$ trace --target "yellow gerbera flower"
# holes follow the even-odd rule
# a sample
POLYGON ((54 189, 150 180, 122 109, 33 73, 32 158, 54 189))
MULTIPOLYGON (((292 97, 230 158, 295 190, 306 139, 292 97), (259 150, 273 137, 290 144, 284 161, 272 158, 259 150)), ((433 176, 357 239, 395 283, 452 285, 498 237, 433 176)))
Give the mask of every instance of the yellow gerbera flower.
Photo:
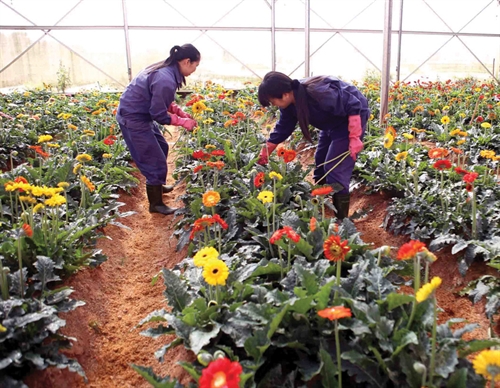
POLYGON ((103 155, 102 153, 102 157, 106 159, 107 158, 112 158, 112 154, 108 153, 104 153, 103 155))
POLYGON ((414 138, 414 136, 410 134, 407 133, 403 133, 402 136, 407 139, 410 140, 414 138))
POLYGON ((192 105, 192 112, 195 114, 199 114, 208 108, 206 106, 202 101, 198 101, 192 105))
POLYGON ((77 130, 78 128, 78 127, 72 124, 68 124, 68 128, 73 130, 77 130))
POLYGON ((92 158, 90 155, 86 154, 80 154, 76 156, 76 160, 78 160, 80 162, 87 162, 93 159, 92 158))
POLYGON ((212 259, 207 261, 203 268, 203 277, 207 283, 213 286, 220 285, 226 285, 226 280, 229 274, 229 270, 226 264, 222 260, 218 259, 212 259))
POLYGON ((280 174, 274 171, 272 171, 269 173, 269 177, 272 179, 282 180, 283 178, 284 177, 280 174))
POLYGON ((417 291, 416 295, 416 299, 419 304, 429 298, 430 295, 441 285, 442 281, 442 279, 438 277, 433 277, 433 278, 430 283, 428 283, 424 285, 417 291))
POLYGON ((56 143, 47 143, 47 146, 51 148, 60 148, 60 145, 56 143))
POLYGON ((403 160, 407 160, 406 159, 408 155, 408 152, 406 151, 405 151, 398 153, 395 157, 396 161, 398 161, 398 162, 403 160))
POLYGON ((483 350, 474 360, 472 363, 474 369, 477 374, 481 375, 490 380, 500 381, 500 350, 483 350))
POLYGON ((467 141, 463 139, 458 141, 457 140, 457 145, 460 145, 465 143, 467 141))
POLYGON ((392 134, 391 133, 387 133, 384 137, 384 148, 388 149, 392 147, 394 140, 394 138, 392 134))
POLYGON ((220 195, 218 192, 214 191, 207 191, 207 192, 203 194, 202 201, 205 207, 211 207, 215 206, 219 203, 220 199, 220 195))
POLYGON ((481 127, 487 129, 487 128, 491 128, 491 124, 487 122, 483 122, 482 124, 481 122, 481 127))
POLYGON ((450 132, 450 136, 456 136, 460 134, 461 130, 462 129, 457 129, 459 128, 455 129, 451 131, 450 132))
POLYGON ((37 202, 36 198, 32 198, 34 197, 27 195, 29 196, 21 196, 20 194, 19 199, 19 200, 25 203, 34 204, 37 202))
POLYGON ((269 191, 263 191, 258 194, 257 199, 258 199, 263 203, 269 203, 273 201, 274 196, 273 192, 269 191))
POLYGON ((55 207, 62 205, 65 203, 66 203, 66 201, 65 197, 58 194, 57 194, 48 199, 45 200, 45 205, 55 207))
POLYGON ((449 124, 451 120, 450 119, 448 116, 443 116, 441 119, 441 123, 445 125, 449 124))
POLYGON ((205 266, 208 260, 217 259, 218 259, 219 255, 218 251, 215 248, 211 247, 205 247, 198 251, 193 258, 195 266, 201 267, 205 266))
POLYGON ((84 135, 91 136, 95 136, 95 131, 91 130, 85 130, 83 131, 84 135))
POLYGON ((41 143, 50 141, 54 138, 50 135, 40 135, 38 138, 38 143, 41 143))
POLYGON ((211 144, 207 144, 206 146, 205 144, 205 149, 209 150, 210 149, 214 149, 218 148, 216 146, 211 144))
POLYGON ((70 184, 67 182, 60 182, 56 185, 60 188, 61 188, 65 189, 68 188, 70 184))
POLYGON ((37 213, 41 211, 45 206, 43 204, 39 203, 33 207, 33 213, 37 213))

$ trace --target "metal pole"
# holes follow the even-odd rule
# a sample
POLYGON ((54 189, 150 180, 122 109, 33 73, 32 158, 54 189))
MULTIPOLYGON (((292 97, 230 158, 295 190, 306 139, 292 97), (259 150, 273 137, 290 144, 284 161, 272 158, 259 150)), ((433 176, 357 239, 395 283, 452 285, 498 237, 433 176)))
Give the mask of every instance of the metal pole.
POLYGON ((397 69, 397 79, 399 82, 400 78, 400 74, 401 68, 400 70, 401 62, 401 56, 402 38, 403 18, 403 9, 404 5, 403 4, 404 0, 400 0, 400 17, 399 24, 398 45, 397 66, 396 71, 397 69))
POLYGON ((305 3, 305 24, 304 28, 305 38, 305 77, 309 77, 310 75, 310 0, 306 0, 305 3))
POLYGON ((388 101, 390 78, 391 43, 392 19, 392 0, 386 0, 385 5, 384 21, 383 44, 383 64, 382 69, 381 90, 380 99, 381 103, 380 108, 380 115, 379 120, 380 126, 383 126, 385 117, 388 111, 388 101))
POLYGON ((127 15, 126 0, 122 0, 123 22, 124 20, 124 32, 125 36, 126 52, 127 68, 128 78, 129 82, 132 81, 131 54, 130 49, 129 32, 128 19, 127 15))
POLYGON ((271 0, 271 36, 272 64, 271 63, 272 71, 276 71, 276 32, 275 15, 276 17, 275 10, 276 12, 275 4, 276 0, 271 0))

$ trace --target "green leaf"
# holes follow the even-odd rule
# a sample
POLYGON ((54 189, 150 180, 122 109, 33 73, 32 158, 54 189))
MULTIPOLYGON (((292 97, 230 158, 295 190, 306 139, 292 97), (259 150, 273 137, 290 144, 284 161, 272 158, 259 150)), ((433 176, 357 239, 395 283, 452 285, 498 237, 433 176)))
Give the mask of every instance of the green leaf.
POLYGON ((252 273, 251 277, 258 276, 267 275, 280 274, 281 272, 281 266, 278 264, 269 262, 268 264, 264 266, 260 266, 252 273))
POLYGON ((270 327, 267 335, 268 339, 270 339, 278 328, 280 324, 290 305, 286 304, 279 313, 275 315, 270 324, 270 327))
POLYGON ((418 344, 418 339, 416 335, 413 331, 408 330, 404 328, 405 329, 398 330, 395 334, 393 338, 394 345, 396 348, 394 352, 391 357, 392 358, 396 357, 407 345, 412 344, 418 344))
POLYGON ((175 273, 169 270, 164 268, 162 272, 166 289, 164 293, 168 300, 170 305, 174 308, 175 311, 181 311, 191 302, 191 298, 188 292, 188 288, 187 284, 180 279, 175 273))
POLYGON ((471 354, 491 347, 500 346, 500 340, 496 339, 486 339, 484 340, 472 340, 467 343, 463 348, 459 350, 459 357, 462 358, 466 357, 471 354))
POLYGON ((164 357, 167 351, 170 349, 174 348, 183 343, 183 339, 181 338, 176 338, 171 342, 163 346, 158 350, 154 352, 155 357, 160 361, 158 362, 162 362, 164 361, 164 357))
POLYGON ((294 268, 297 274, 300 281, 300 285, 306 288, 308 295, 312 295, 317 293, 318 289, 318 280, 315 275, 315 274, 308 270, 298 263, 295 263, 294 268))
POLYGON ((290 311, 299 313, 300 314, 304 314, 308 312, 313 306, 314 308, 314 296, 308 296, 308 297, 297 299, 290 301, 290 311))
POLYGON ((390 293, 392 294, 387 295, 386 299, 388 303, 388 310, 390 311, 402 305, 413 302, 415 299, 413 296, 404 294, 394 293, 390 293))
POLYGON ((210 331, 198 330, 194 330, 190 333, 189 338, 189 344, 186 344, 186 348, 190 349, 196 354, 205 346, 209 344, 211 339, 215 337, 220 333, 221 325, 217 323, 212 323, 213 327, 210 331))
POLYGON ((457 370, 450 376, 446 386, 448 388, 467 388, 467 369, 465 368, 461 368, 457 370))
POLYGON ((271 344, 266 334, 265 330, 256 330, 253 336, 249 337, 245 342, 244 347, 247 353, 258 363, 262 356, 270 345, 271 344))
POLYGON ((336 377, 337 372, 337 368, 332 359, 330 355, 325 349, 321 348, 320 351, 320 356, 323 365, 321 370, 321 374, 322 378, 321 381, 324 388, 333 388, 338 387, 338 383, 336 377))
POLYGON ((149 383, 156 388, 178 388, 183 387, 175 378, 171 381, 170 376, 163 378, 158 376, 154 373, 152 368, 148 368, 132 364, 131 363, 131 367, 139 374, 149 383))
POLYGON ((329 306, 331 292, 332 288, 336 282, 337 281, 333 280, 321 287, 314 297, 314 298, 317 303, 317 309, 320 310, 324 309, 329 306))
POLYGON ((194 367, 191 363, 188 363, 183 361, 179 361, 179 363, 188 374, 197 382, 198 382, 201 376, 201 375, 194 367))

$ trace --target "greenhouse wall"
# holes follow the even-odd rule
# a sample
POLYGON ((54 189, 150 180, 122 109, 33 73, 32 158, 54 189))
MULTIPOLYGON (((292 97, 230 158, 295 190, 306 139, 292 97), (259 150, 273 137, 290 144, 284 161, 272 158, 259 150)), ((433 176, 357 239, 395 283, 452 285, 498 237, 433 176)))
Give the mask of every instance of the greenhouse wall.
MULTIPOLYGON (((147 65, 166 58, 171 47, 178 44, 193 43, 202 53, 201 65, 190 81, 211 80, 222 83, 228 87, 237 87, 247 81, 258 81, 273 68, 298 78, 308 75, 329 74, 348 80, 362 80, 368 76, 380 77, 383 58, 384 11, 390 0, 211 0, 0 0, 0 88, 39 87, 45 84, 57 85, 59 71, 63 68, 68 71, 72 86, 98 85, 103 88, 122 89, 134 75, 147 65)), ((496 0, 392 0, 391 79, 412 80, 419 78, 439 80, 472 76, 481 79, 498 78, 500 59, 500 2, 496 0)))

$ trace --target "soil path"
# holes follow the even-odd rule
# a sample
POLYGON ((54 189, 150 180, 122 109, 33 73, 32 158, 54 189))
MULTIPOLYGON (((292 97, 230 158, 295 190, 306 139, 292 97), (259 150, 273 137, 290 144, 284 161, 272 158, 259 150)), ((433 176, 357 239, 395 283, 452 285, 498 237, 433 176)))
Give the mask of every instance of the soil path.
MULTIPOLYGON (((194 357, 181 347, 170 350, 164 363, 160 364, 154 357, 154 352, 172 339, 163 336, 161 341, 139 335, 140 329, 134 329, 135 325, 150 312, 166 307, 163 294, 164 286, 161 280, 153 287, 150 280, 164 267, 171 268, 186 256, 186 251, 175 252, 176 239, 171 237, 174 230, 173 217, 149 213, 143 177, 138 175, 141 180, 139 187, 133 191, 132 195, 122 194, 121 199, 125 204, 121 211, 134 211, 138 213, 120 221, 130 229, 107 226, 104 231, 108 238, 99 240, 98 246, 109 259, 96 270, 85 269, 69 279, 67 285, 74 288, 74 298, 88 303, 63 317, 67 322, 64 333, 77 339, 72 349, 66 353, 80 362, 86 372, 89 382, 87 386, 77 374, 53 368, 32 374, 25 381, 30 388, 75 388, 91 387, 103 388, 150 387, 129 365, 133 364, 152 367, 157 374, 178 377, 187 380, 188 376, 176 362, 194 357)), ((438 261, 431 266, 431 276, 440 276, 444 283, 438 291, 438 304, 444 311, 440 316, 441 322, 454 317, 461 317, 481 325, 468 337, 487 338, 488 323, 484 315, 484 304, 473 305, 468 299, 457 296, 456 292, 469 281, 487 272, 495 273, 490 268, 480 263, 474 264, 464 279, 459 274, 455 258, 449 254, 438 253, 438 261)), ((358 209, 372 209, 366 217, 355 222, 363 240, 375 247, 386 245, 394 247, 393 256, 401 245, 409 240, 407 236, 394 236, 381 228, 389 200, 379 194, 367 195, 360 190, 352 194, 351 213, 358 209)), ((165 202, 172 206, 183 206, 175 200, 185 189, 180 185, 171 193, 164 196, 165 202)), ((301 155, 302 164, 307 165, 312 155, 301 155)), ((169 155, 169 172, 174 170, 172 155, 169 155)), ((172 145, 177 135, 173 130, 174 139, 167 139, 172 145)))

